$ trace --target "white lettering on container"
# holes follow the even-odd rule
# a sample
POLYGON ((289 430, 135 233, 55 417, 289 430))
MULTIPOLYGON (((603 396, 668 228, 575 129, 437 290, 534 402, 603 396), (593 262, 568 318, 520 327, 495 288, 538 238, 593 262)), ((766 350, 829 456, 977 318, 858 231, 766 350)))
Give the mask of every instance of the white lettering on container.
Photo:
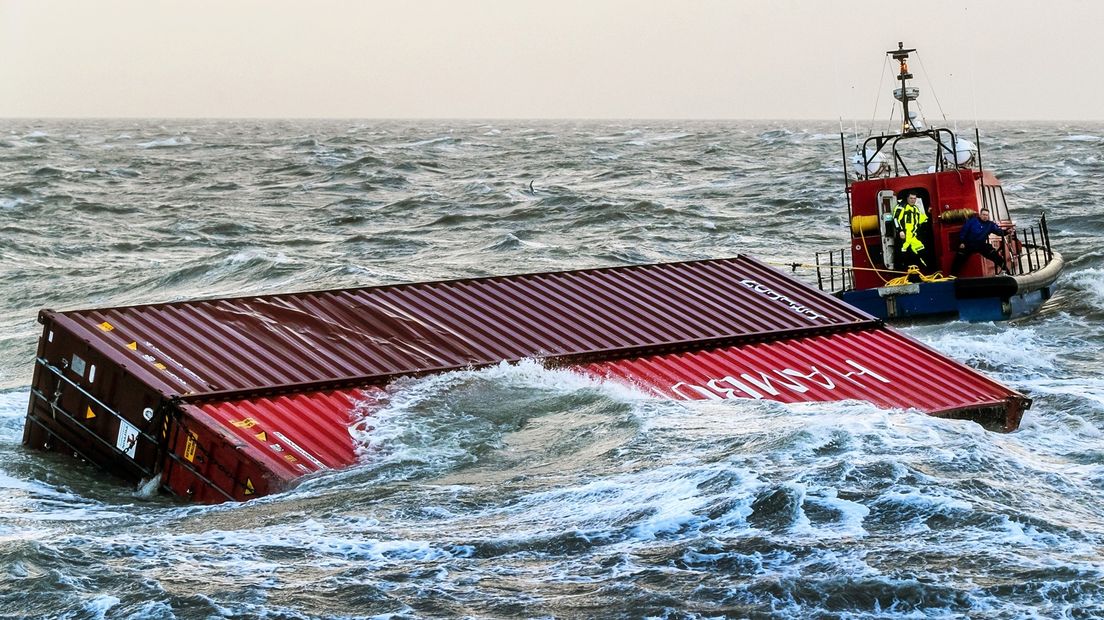
POLYGON ((858 379, 864 376, 887 385, 893 381, 852 360, 843 360, 850 369, 838 369, 822 365, 824 369, 810 365, 808 371, 786 368, 758 371, 756 375, 742 373, 739 378, 729 376, 708 379, 703 385, 679 381, 669 389, 675 396, 684 400, 696 400, 701 399, 720 400, 746 398, 759 399, 782 396, 786 394, 803 394, 814 388, 832 391, 839 385, 829 374, 858 385, 865 384, 858 379))
POLYGON ((744 279, 739 283, 752 290, 778 302, 784 304, 792 311, 812 321, 824 318, 824 317, 806 306, 751 279, 744 279))

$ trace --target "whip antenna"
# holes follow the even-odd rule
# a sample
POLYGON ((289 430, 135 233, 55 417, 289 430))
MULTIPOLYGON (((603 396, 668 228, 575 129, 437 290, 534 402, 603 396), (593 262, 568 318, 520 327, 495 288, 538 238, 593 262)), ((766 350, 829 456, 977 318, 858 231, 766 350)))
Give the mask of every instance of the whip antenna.
MULTIPOLYGON (((886 69, 888 65, 888 55, 884 58, 881 76, 879 82, 878 88, 876 92, 876 98, 871 120, 868 126, 869 128, 867 136, 868 137, 873 134, 874 125, 877 115, 877 111, 884 82, 884 78, 886 73, 886 69)), ((891 115, 892 113, 892 106, 891 108, 891 115)))
POLYGON ((930 74, 925 67, 919 52, 916 52, 916 57, 923 73, 929 89, 931 92, 939 110, 944 122, 948 122, 945 112, 942 106, 935 89, 931 80, 930 74))

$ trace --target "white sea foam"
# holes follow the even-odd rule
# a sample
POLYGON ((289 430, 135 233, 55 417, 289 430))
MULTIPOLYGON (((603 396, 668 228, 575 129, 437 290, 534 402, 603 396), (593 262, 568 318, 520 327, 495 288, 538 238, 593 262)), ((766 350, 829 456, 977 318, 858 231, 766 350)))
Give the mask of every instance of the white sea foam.
POLYGON ((1096 268, 1087 268, 1076 271, 1065 276, 1065 281, 1088 294, 1084 298, 1097 308, 1104 309, 1104 269, 1096 268))
POLYGON ((908 330, 914 336, 947 355, 970 366, 987 365, 1001 369, 1001 372, 1020 377, 1045 373, 1054 369, 1057 352, 1050 338, 1041 337, 1035 328, 1017 327, 1003 323, 999 325, 989 324, 960 324, 959 329, 929 328, 908 330))
POLYGON ((30 396, 30 391, 26 389, 15 389, 17 390, 0 391, 0 445, 7 444, 19 444, 22 440, 22 425, 21 418, 25 417, 30 396))
POLYGON ((224 262, 229 265, 239 265, 257 260, 272 264, 290 264, 296 262, 282 252, 274 252, 264 249, 251 248, 236 252, 227 257, 224 262))
POLYGON ((19 389, 15 390, 0 391, 0 418, 11 417, 21 417, 25 415, 30 391, 29 389, 19 389))
MULTIPOLYGON (((649 540, 704 523, 703 509, 718 498, 713 494, 702 492, 699 485, 719 475, 732 473, 726 464, 689 464, 670 465, 640 473, 610 476, 581 484, 539 491, 519 498, 513 505, 490 510, 478 516, 480 520, 500 523, 504 538, 510 540, 549 537, 568 531, 576 531, 588 536, 617 536, 618 527, 628 528, 625 533, 633 540, 649 540)), ((750 503, 752 487, 736 490, 750 503)))
POLYGON ((121 599, 112 595, 95 595, 86 600, 83 606, 83 611, 88 615, 84 617, 92 618, 106 619, 110 610, 120 604, 121 599))
POLYGON ((152 140, 135 145, 140 148, 147 149, 168 148, 192 144, 192 139, 188 136, 177 136, 162 139, 152 140))
MULTIPOLYGON (((19 447, 27 390, 0 394, 0 546, 14 558, 0 599, 17 602, 37 591, 75 617, 95 617, 98 604, 106 617, 233 616, 247 617, 496 616, 722 617, 759 614, 782 618, 1093 617, 1101 615, 1104 402, 1097 310, 1104 308, 1098 221, 1080 196, 1091 195, 1101 159, 1096 125, 1079 128, 1034 127, 997 136, 1004 173, 1062 212, 1053 223, 1055 238, 1078 250, 1045 312, 1015 323, 912 325, 906 331, 1035 399, 1018 433, 994 434, 975 424, 852 402, 790 405, 752 400, 684 403, 649 397, 646 391, 527 362, 398 383, 375 406, 366 405, 365 465, 315 477, 288 493, 218 506, 168 506, 104 488, 60 461, 19 447), (1060 183, 1063 166, 1087 186, 1079 193, 1060 183)), ((13 169, 9 185, 31 188, 0 198, 0 210, 19 239, 1 252, 21 273, 7 279, 7 317, 28 316, 28 304, 68 307, 134 288, 132 265, 143 265, 137 291, 181 273, 202 274, 171 290, 145 291, 151 299, 288 290, 515 271, 748 253, 787 263, 802 258, 790 241, 809 214, 785 206, 786 197, 824 212, 823 230, 803 230, 806 250, 846 243, 845 206, 829 156, 810 147, 832 141, 830 125, 766 123, 509 123, 293 122, 83 123, 16 141, 42 124, 15 121, 0 150, 44 160, 13 169), (66 215, 68 189, 64 175, 33 173, 92 165, 110 145, 110 162, 81 178, 81 194, 119 212, 58 219, 77 246, 58 246, 54 237, 21 234, 31 220, 66 215), (398 180, 391 185, 331 169, 367 153, 378 159, 357 169, 398 180), (351 234, 379 240, 399 230, 410 251, 346 243, 351 234), (222 222, 226 213, 243 223, 232 236, 201 234, 202 222, 222 222), (197 200, 194 190, 224 181, 238 183, 214 202, 197 200), (309 269, 265 269, 282 251, 309 269), (360 196, 338 210, 364 217, 333 218, 336 196, 360 196), (634 203, 625 219, 593 216, 634 203), (186 134, 198 144, 189 147, 157 142, 186 134), (504 236, 510 242, 491 254, 481 248, 504 236), (527 194, 528 178, 555 177, 535 184, 537 198, 527 194), (186 148, 188 162, 167 157, 186 148), (181 213, 196 226, 173 225, 181 213)), ((23 377, 35 334, 12 319, 1 377, 23 377)))
MULTIPOLYGON (((1022 381, 1023 386, 1031 389, 1033 393, 1070 396, 1088 401, 1094 404, 1099 411, 1104 411, 1104 379, 1097 380, 1081 378, 1069 379, 1043 377, 1022 381)), ((1098 429, 1085 429, 1090 436, 1098 436, 1102 432, 1098 429)))

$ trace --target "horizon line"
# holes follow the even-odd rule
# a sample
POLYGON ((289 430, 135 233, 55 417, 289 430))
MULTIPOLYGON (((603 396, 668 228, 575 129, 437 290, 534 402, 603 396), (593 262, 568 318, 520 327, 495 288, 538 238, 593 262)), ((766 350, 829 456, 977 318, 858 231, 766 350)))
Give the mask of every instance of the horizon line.
MULTIPOLYGON (((568 122, 573 121, 596 122, 626 121, 639 122, 673 122, 821 122, 840 123, 841 118, 794 117, 790 118, 774 117, 586 117, 527 117, 523 116, 483 117, 443 116, 439 117, 335 116, 64 116, 0 116, 0 121, 110 120, 117 121, 185 121, 209 120, 216 121, 431 121, 498 122, 568 122)), ((1103 118, 999 118, 977 119, 949 119, 947 123, 1018 122, 1031 122, 1060 123, 1083 122, 1099 123, 1104 122, 1103 118)), ((858 118, 843 122, 858 123, 858 118)), ((875 121, 875 125, 891 121, 875 121)), ((868 119, 861 124, 870 124, 868 119)))

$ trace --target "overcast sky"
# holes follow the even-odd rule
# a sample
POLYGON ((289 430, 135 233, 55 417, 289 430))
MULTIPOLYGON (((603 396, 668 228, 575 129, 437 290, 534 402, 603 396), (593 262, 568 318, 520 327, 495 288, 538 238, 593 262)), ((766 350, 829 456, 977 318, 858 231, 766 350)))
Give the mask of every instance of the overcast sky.
MULTIPOLYGON (((884 0, 636 0, 347 0, 0 0, 0 117, 599 118, 871 119, 886 51, 901 41, 921 51, 913 65, 927 118, 940 117, 936 99, 949 119, 1104 120, 1104 2, 1093 0, 916 0, 908 2, 884 0)), ((888 116, 889 75, 882 86, 878 119, 888 116)))

